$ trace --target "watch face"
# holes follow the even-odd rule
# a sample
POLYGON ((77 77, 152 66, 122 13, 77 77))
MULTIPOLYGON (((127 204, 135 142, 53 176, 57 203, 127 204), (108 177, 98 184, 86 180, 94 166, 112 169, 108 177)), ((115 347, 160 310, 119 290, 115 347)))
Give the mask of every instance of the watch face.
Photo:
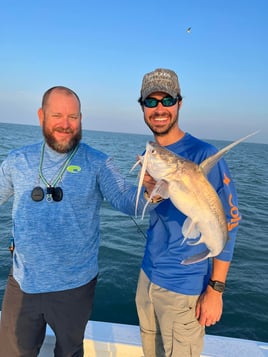
POLYGON ((224 292, 225 286, 225 284, 221 282, 209 280, 209 285, 215 290, 219 292, 224 292))
POLYGON ((225 287, 225 284, 219 282, 215 282, 214 287, 214 289, 220 292, 223 292, 225 287))

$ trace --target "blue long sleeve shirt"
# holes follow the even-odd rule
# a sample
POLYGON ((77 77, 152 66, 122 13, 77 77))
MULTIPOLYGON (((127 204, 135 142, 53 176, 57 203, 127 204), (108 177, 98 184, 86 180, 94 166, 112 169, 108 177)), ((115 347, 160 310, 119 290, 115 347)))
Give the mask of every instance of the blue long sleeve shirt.
MULTIPOLYGON (((181 260, 202 252, 207 248, 202 244, 189 246, 186 241, 182 244, 184 239, 182 232, 182 225, 187 217, 173 205, 169 198, 150 211, 150 224, 147 234, 147 239, 144 256, 142 264, 142 268, 150 280, 161 287, 179 293, 189 295, 199 295, 206 287, 210 273, 211 266, 209 259, 196 263, 188 265, 181 264, 181 260)), ((221 159, 212 169, 208 175, 208 179, 218 194, 225 210, 229 234, 229 239, 223 250, 216 258, 225 261, 230 261, 232 258, 238 225, 241 218, 238 208, 237 196, 233 181, 225 160, 221 159)), ((166 148, 187 159, 199 164, 208 157, 216 153, 217 149, 213 146, 186 133, 184 137, 179 141, 166 147, 166 148)))
MULTIPOLYGON (((58 186, 63 190, 63 199, 59 202, 52 201, 48 202, 45 196, 42 201, 36 202, 31 198, 31 193, 34 187, 41 186, 46 193, 46 187, 40 178, 38 172, 42 142, 12 151, 2 163, 0 169, 0 205, 13 196, 13 205, 12 214, 15 249, 13 257, 13 275, 23 291, 27 293, 34 293, 60 291, 81 286, 93 279, 98 274, 98 254, 100 239, 100 207, 105 198, 114 208, 127 214, 134 215, 136 195, 136 187, 126 182, 115 166, 112 159, 105 154, 92 148, 84 143, 80 143, 78 150, 69 164, 58 186)), ((46 145, 44 155, 42 172, 48 182, 52 182, 57 175, 66 159, 66 154, 59 154, 46 145)), ((139 203, 140 214, 146 202, 142 194, 139 203)))

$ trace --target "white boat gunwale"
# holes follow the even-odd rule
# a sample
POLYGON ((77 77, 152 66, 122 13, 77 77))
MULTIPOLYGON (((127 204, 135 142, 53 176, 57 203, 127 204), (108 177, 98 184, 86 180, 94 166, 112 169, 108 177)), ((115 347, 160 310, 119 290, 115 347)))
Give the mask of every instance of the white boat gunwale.
MULTIPOLYGON (((84 346, 85 350, 84 357, 143 357, 141 345, 139 326, 107 322, 89 321, 86 328, 85 335, 84 346)), ((201 357, 268 357, 268 343, 259 341, 212 335, 205 335, 205 339, 204 348, 201 357)), ((45 342, 40 353, 39 357, 49 357, 54 356, 52 352, 54 347, 55 339, 53 331, 48 326, 47 330, 45 342)))

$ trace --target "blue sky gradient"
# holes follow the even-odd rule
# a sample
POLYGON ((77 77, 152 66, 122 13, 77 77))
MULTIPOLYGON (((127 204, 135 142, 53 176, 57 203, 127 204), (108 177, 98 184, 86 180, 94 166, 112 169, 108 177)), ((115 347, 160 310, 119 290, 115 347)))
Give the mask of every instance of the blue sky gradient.
POLYGON ((105 0, 97 2, 86 0, 42 0, 34 1, 6 0, 1 3, 0 24, 0 57, 1 69, 0 92, 1 122, 17 123, 38 125, 37 113, 44 91, 54 85, 65 85, 76 91, 82 100, 83 129, 146 134, 150 133, 143 121, 143 115, 137 102, 143 75, 159 67, 169 68, 177 71, 184 98, 179 120, 182 129, 202 138, 211 139, 234 140, 256 130, 262 130, 249 141, 268 144, 268 68, 268 0, 207 0, 133 1, 105 0))

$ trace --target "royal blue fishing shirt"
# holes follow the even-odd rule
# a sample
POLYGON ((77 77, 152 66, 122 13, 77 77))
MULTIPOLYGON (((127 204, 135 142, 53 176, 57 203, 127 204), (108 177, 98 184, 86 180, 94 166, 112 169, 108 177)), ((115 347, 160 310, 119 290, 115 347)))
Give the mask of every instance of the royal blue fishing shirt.
MULTIPOLYGON (((142 268, 150 280, 161 287, 179 293, 189 295, 198 295, 206 288, 211 269, 211 259, 188 265, 181 264, 181 261, 202 252, 207 249, 203 243, 193 246, 188 245, 186 241, 182 244, 184 238, 181 229, 186 217, 183 213, 178 210, 173 204, 169 198, 150 211, 150 224, 147 233, 147 238, 144 256, 142 263, 142 268)), ((238 227, 238 223, 241 218, 238 209, 237 195, 233 181, 225 160, 221 159, 212 169, 208 175, 208 179, 215 189, 221 200, 225 211, 228 225, 229 239, 223 250, 216 258, 225 261, 231 261, 233 253, 235 240, 238 227)), ((182 157, 199 164, 208 157, 219 151, 212 145, 196 138, 187 133, 182 139, 166 148, 182 157)))

